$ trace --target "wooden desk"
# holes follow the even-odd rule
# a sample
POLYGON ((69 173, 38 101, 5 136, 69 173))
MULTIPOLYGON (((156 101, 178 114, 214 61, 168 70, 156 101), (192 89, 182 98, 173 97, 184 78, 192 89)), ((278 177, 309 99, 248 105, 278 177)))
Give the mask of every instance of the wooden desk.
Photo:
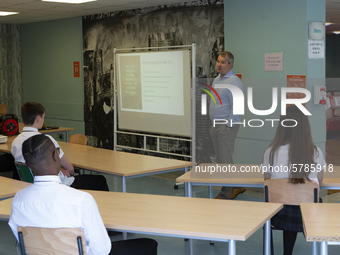
MULTIPOLYGON (((257 230, 265 224, 274 215, 283 207, 282 204, 238 201, 213 200, 201 198, 192 198, 169 196, 137 194, 128 193, 93 191, 88 191, 95 199, 97 203, 106 228, 112 230, 184 238, 188 238, 229 242, 229 254, 236 254, 236 241, 245 241, 257 230), (228 217, 221 217, 221 211, 228 211, 228 217)), ((0 218, 9 220, 11 199, 0 202, 0 218)), ((267 240, 270 242, 269 235, 267 240)))
POLYGON ((63 133, 65 134, 65 138, 68 143, 69 139, 69 131, 75 130, 73 129, 75 128, 64 127, 60 127, 56 129, 43 130, 39 130, 40 133, 49 134, 59 133, 63 133))
POLYGON ((58 143, 72 164, 77 167, 109 174, 121 177, 122 179, 122 191, 126 193, 126 179, 158 174, 166 172, 177 171, 183 169, 187 172, 188 168, 192 163, 188 161, 177 160, 131 153, 98 148, 76 144, 61 142, 58 143))
MULTIPOLYGON (((73 129, 75 128, 64 127, 60 127, 56 129, 43 130, 39 130, 40 133, 48 134, 59 133, 65 133, 67 143, 69 140, 69 131, 75 130, 73 129)), ((24 125, 23 123, 19 123, 19 133, 21 133, 23 129, 24 125)))
POLYGON ((0 176, 0 200, 5 198, 12 197, 20 190, 32 184, 28 183, 12 179, 0 176))
MULTIPOLYGON (((69 140, 69 131, 75 130, 73 129, 75 128, 64 127, 60 127, 57 129, 43 130, 39 130, 39 133, 46 134, 61 133, 65 133, 67 143, 69 140)), ((9 136, 7 141, 11 143, 16 137, 16 135, 12 136, 9 136)), ((24 125, 23 123, 19 123, 19 133, 21 133, 23 129, 24 125)), ((7 153, 7 151, 2 151, 5 152, 7 153)), ((10 150, 9 148, 9 152, 10 154, 10 150)))
POLYGON ((12 137, 8 137, 8 139, 6 143, 0 143, 0 152, 9 153, 11 153, 11 144, 15 137, 13 135, 12 137))
POLYGON ((340 241, 340 218, 338 217, 340 210, 340 203, 303 203, 300 205, 302 216, 305 236, 307 241, 317 242, 321 242, 321 247, 320 254, 323 255, 328 254, 328 244, 335 244, 339 245, 340 243, 331 243, 340 241))
MULTIPOLYGON (((192 174, 193 168, 191 171, 184 174, 176 179, 176 182, 181 182, 188 183, 188 196, 192 196, 192 186, 209 186, 209 195, 212 199, 212 186, 247 187, 263 188, 264 179, 261 171, 255 172, 242 172, 246 167, 250 166, 250 167, 254 166, 254 170, 261 165, 232 164, 229 165, 234 166, 235 172, 231 172, 219 173, 212 174, 208 173, 192 174), (243 167, 243 170, 240 168, 243 167)), ((325 177, 319 189, 340 189, 340 166, 333 166, 334 170, 333 172, 325 172, 325 177)), ((210 164, 201 164, 200 166, 212 165, 210 164)), ((218 164, 222 166, 222 164, 218 164)))
MULTIPOLYGON (((184 169, 187 173, 188 167, 192 165, 192 163, 188 161, 177 160, 131 153, 126 152, 122 152, 82 145, 63 142, 58 142, 67 157, 74 166, 85 169, 109 174, 121 177, 122 179, 122 191, 126 193, 126 179, 145 176, 167 172, 176 171, 184 169)), ((11 141, 0 145, 0 151, 2 152, 11 153, 11 141)))

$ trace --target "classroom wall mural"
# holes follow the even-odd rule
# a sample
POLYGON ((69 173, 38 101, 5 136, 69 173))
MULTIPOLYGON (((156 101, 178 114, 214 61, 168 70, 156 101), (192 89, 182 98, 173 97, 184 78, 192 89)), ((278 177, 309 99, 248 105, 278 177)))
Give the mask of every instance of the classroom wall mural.
MULTIPOLYGON (((196 76, 201 79, 208 79, 217 76, 215 65, 218 54, 224 50, 224 32, 223 1, 209 1, 205 0, 174 5, 160 6, 149 8, 85 16, 83 18, 84 80, 84 105, 85 133, 89 138, 90 145, 104 148, 113 149, 113 78, 114 73, 113 52, 114 48, 129 48, 154 47, 196 44, 196 76)), ((203 147, 211 146, 209 132, 210 123, 206 116, 197 115, 197 157, 203 162, 209 162, 210 155, 200 155, 203 147)), ((179 143, 173 140, 166 145, 168 151, 179 151, 190 154, 190 145, 186 142, 179 143)), ((138 137, 120 135, 118 139, 124 144, 136 146, 144 142, 138 137)), ((197 95, 197 105, 200 106, 200 96, 197 95)))
POLYGON ((0 24, 0 103, 8 105, 8 113, 16 114, 19 119, 20 117, 20 109, 22 102, 22 89, 21 66, 21 55, 20 26, 13 24, 0 24))

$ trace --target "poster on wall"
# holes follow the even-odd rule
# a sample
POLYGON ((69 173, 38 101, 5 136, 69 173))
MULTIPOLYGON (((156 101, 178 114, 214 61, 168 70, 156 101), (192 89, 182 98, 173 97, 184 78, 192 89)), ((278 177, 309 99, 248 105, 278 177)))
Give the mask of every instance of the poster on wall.
POLYGON ((265 53, 264 59, 265 59, 264 63, 265 67, 264 66, 265 71, 283 71, 283 52, 278 52, 280 53, 265 53))
POLYGON ((73 64, 74 77, 80 77, 80 66, 79 61, 74 61, 73 64))
MULTIPOLYGON (((287 75, 287 87, 304 88, 305 90, 306 86, 306 75, 287 75)), ((290 99, 297 99, 304 98, 306 94, 302 93, 287 93, 287 98, 290 99)))

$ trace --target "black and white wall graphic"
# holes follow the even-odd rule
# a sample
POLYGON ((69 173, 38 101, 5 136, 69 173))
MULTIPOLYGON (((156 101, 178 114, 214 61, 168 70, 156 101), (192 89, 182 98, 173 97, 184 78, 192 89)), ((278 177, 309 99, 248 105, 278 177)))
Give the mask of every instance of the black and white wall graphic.
MULTIPOLYGON (((85 134, 88 136, 90 145, 104 148, 113 149, 113 100, 114 58, 113 53, 114 49, 187 45, 196 44, 196 75, 198 79, 207 80, 217 75, 215 65, 218 54, 224 50, 224 14, 223 1, 211 1, 207 0, 163 6, 110 13, 92 15, 83 17, 84 81, 84 97, 85 134)), ((197 114, 196 134, 197 144, 196 153, 198 162, 210 162, 210 158, 213 153, 213 148, 210 156, 199 152, 211 146, 209 132, 210 123, 207 116, 200 116, 200 91, 197 90, 197 114)), ((186 142, 172 142, 166 147, 170 151, 175 152, 179 151, 190 154, 190 145, 186 142)), ((119 144, 127 144, 136 147, 141 146, 142 141, 139 136, 134 137, 119 135, 119 144)), ((154 146, 151 141, 150 147, 154 146)))

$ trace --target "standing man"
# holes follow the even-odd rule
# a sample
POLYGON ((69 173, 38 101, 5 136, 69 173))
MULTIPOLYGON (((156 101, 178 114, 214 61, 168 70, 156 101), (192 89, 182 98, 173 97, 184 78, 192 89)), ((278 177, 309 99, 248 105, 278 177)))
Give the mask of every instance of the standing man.
MULTIPOLYGON (((216 155, 217 163, 226 164, 234 164, 232 156, 234 151, 234 145, 238 130, 239 130, 239 124, 233 124, 240 122, 240 115, 233 115, 233 96, 230 90, 226 88, 217 88, 216 90, 221 99, 222 105, 219 100, 211 100, 209 110, 209 115, 212 123, 214 119, 219 119, 228 120, 227 124, 218 124, 210 128, 210 134, 216 155)), ((212 86, 214 87, 218 84, 234 85, 243 91, 243 86, 241 81, 235 74, 232 69, 233 68, 234 58, 233 54, 229 52, 222 52, 218 57, 216 67, 219 74, 214 80, 212 86)), ((222 187, 221 191, 216 198, 225 199, 234 199, 239 194, 245 192, 245 188, 238 188, 222 187)))

